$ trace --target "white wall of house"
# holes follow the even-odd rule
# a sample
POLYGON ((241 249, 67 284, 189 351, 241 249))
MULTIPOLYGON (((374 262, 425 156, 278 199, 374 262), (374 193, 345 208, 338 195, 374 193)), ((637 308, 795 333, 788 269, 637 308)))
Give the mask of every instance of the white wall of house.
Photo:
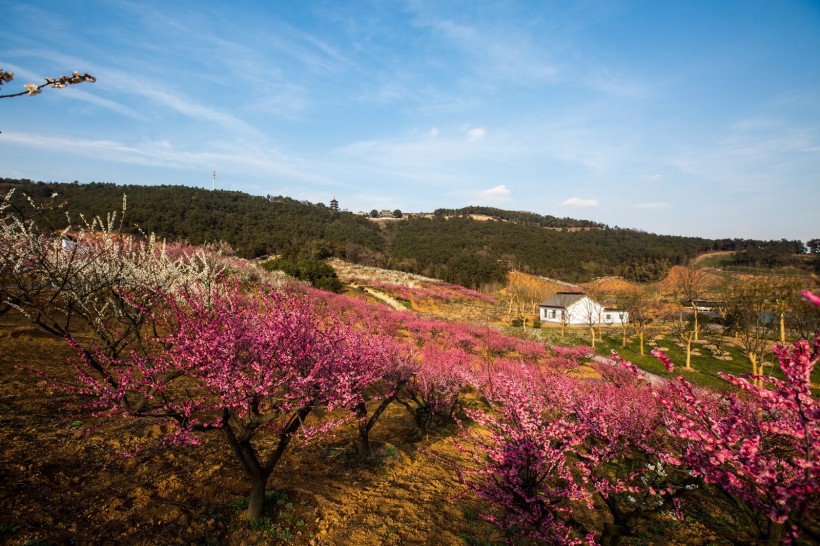
POLYGON ((602 316, 602 325, 622 325, 628 323, 628 312, 623 310, 609 309, 604 309, 602 316))
POLYGON ((628 321, 628 314, 624 311, 607 309, 588 297, 584 297, 565 308, 540 306, 540 320, 544 323, 549 323, 575 325, 597 325, 600 321, 601 325, 621 325, 628 321))

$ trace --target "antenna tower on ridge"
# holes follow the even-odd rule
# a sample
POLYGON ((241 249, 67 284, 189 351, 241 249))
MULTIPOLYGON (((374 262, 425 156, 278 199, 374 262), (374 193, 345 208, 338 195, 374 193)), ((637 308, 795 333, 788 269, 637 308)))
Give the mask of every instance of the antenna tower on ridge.
POLYGON ((212 173, 212 190, 215 190, 216 172, 216 170, 213 170, 212 173))

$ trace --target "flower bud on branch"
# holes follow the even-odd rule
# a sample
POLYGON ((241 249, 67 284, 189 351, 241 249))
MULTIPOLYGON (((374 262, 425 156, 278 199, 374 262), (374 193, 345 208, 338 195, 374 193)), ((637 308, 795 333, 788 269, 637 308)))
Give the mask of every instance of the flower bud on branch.
MULTIPOLYGON (((0 95, 0 98, 8 98, 25 95, 32 96, 41 93, 43 88, 47 87, 56 88, 63 88, 70 85, 88 82, 92 83, 96 82, 96 78, 87 73, 81 74, 75 70, 70 76, 63 75, 56 78, 45 77, 45 83, 39 85, 29 82, 24 85, 24 91, 10 94, 0 95)), ((0 86, 14 79, 14 74, 3 69, 0 69, 0 86)))

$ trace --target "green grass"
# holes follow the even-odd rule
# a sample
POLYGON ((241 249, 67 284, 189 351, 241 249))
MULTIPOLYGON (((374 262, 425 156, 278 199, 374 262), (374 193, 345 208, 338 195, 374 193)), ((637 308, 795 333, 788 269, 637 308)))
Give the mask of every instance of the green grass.
POLYGON ((740 273, 758 276, 793 276, 811 278, 812 273, 809 271, 792 267, 786 267, 774 269, 761 267, 743 266, 726 265, 721 267, 725 271, 736 273, 740 273))
POLYGON ((588 328, 582 329, 577 327, 572 329, 567 328, 562 338, 560 328, 545 327, 543 322, 542 327, 538 329, 530 328, 506 328, 501 330, 506 334, 529 339, 536 338, 550 345, 572 346, 583 345, 590 345, 590 338, 588 328))
MULTIPOLYGON (((670 349, 665 351, 676 366, 674 374, 670 374, 659 360, 651 356, 650 352, 653 347, 648 344, 650 336, 646 335, 645 356, 640 355, 639 341, 636 336, 628 339, 627 347, 622 347, 621 336, 605 334, 604 340, 596 343, 596 353, 608 357, 613 350, 642 369, 664 377, 670 377, 682 375, 693 384, 719 390, 734 389, 731 385, 716 375, 720 371, 738 376, 751 372, 751 365, 748 359, 739 348, 724 343, 722 349, 732 356, 732 361, 720 360, 712 357, 711 353, 704 348, 700 348, 701 356, 693 355, 691 359, 691 366, 696 371, 690 372, 685 370, 686 354, 685 348, 681 348, 675 345, 674 336, 664 335, 658 346, 670 349)), ((774 364, 765 368, 765 374, 781 378, 783 377, 777 361, 773 354, 765 360, 774 364)), ((820 370, 814 370, 812 381, 816 384, 820 379, 820 370)), ((693 344, 693 349, 699 346, 693 344)))
MULTIPOLYGON (((297 513, 295 505, 289 499, 287 491, 270 490, 265 493, 263 515, 247 523, 249 529, 260 531, 273 538, 279 543, 286 543, 291 541, 295 538, 294 529, 305 525, 304 518, 297 513)), ((242 498, 232 503, 235 519, 239 513, 247 508, 249 502, 249 498, 242 498)), ((299 503, 303 508, 308 504, 305 500, 299 503)))
POLYGON ((732 255, 716 255, 705 257, 699 260, 694 267, 698 269, 705 268, 722 268, 731 265, 734 256, 732 255))
POLYGON ((0 539, 5 538, 10 536, 20 529, 21 527, 20 525, 9 523, 0 522, 0 539))
POLYGON ((649 353, 654 348, 648 344, 648 339, 644 344, 645 355, 641 357, 640 348, 640 343, 637 338, 629 339, 626 347, 621 347, 621 337, 604 337, 603 341, 596 343, 595 352, 601 355, 607 356, 611 355, 613 349, 624 358, 642 369, 663 377, 674 377, 681 375, 694 384, 719 390, 732 389, 731 385, 716 375, 719 371, 739 375, 751 371, 751 365, 736 348, 730 346, 724 349, 732 355, 732 361, 713 359, 706 350, 702 351, 703 355, 699 356, 693 355, 691 363, 694 372, 685 372, 686 358, 686 350, 677 346, 671 336, 664 336, 657 346, 669 349, 666 353, 675 365, 675 373, 668 373, 662 362, 649 353))

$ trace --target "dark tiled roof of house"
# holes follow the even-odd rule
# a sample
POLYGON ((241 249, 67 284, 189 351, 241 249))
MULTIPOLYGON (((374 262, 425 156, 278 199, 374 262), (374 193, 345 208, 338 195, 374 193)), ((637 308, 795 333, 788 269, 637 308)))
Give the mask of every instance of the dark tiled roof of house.
POLYGON ((581 293, 565 293, 559 292, 538 305, 545 307, 550 307, 567 308, 579 300, 585 297, 585 294, 581 293))

